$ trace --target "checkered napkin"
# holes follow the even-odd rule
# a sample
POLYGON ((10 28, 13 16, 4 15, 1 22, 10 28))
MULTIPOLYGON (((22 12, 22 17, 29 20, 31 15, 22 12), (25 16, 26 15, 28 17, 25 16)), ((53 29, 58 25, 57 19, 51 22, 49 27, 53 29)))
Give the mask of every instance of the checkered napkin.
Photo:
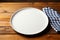
POLYGON ((54 10, 49 7, 44 7, 46 8, 42 8, 42 11, 46 13, 46 14, 50 20, 50 24, 55 31, 58 32, 60 31, 60 14, 56 13, 58 12, 54 10))

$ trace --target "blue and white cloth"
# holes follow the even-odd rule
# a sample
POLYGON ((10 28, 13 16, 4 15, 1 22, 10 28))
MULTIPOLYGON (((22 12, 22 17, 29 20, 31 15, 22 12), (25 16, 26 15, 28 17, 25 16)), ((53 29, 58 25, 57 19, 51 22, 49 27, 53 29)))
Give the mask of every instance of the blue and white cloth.
POLYGON ((42 8, 42 11, 46 13, 46 14, 50 20, 50 24, 52 27, 56 32, 60 31, 60 14, 56 13, 58 12, 54 10, 49 7, 44 7, 46 8, 42 8))

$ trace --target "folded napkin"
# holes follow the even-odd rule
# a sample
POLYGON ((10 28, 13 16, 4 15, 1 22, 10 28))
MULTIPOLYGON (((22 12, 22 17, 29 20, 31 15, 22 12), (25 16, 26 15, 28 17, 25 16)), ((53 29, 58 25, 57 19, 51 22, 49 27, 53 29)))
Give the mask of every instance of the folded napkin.
POLYGON ((55 31, 58 32, 60 31, 60 14, 56 13, 58 12, 54 10, 49 7, 44 7, 46 8, 42 8, 42 11, 46 13, 46 14, 50 20, 50 24, 55 31))

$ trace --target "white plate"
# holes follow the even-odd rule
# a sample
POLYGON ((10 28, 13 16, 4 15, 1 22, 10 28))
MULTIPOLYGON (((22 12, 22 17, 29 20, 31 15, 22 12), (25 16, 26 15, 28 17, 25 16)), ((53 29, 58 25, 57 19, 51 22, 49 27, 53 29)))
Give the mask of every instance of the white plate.
POLYGON ((45 13, 40 10, 35 8, 29 7, 30 8, 25 8, 21 9, 16 12, 14 12, 16 13, 12 15, 11 21, 11 25, 13 29, 19 33, 27 35, 32 35, 42 32, 45 28, 46 30, 46 28, 48 24, 48 18, 45 13))

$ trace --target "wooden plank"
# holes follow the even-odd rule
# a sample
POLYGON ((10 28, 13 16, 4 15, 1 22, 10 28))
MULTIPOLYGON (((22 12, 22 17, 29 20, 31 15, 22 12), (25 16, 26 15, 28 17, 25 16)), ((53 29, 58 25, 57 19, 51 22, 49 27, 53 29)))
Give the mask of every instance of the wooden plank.
POLYGON ((27 7, 31 7, 32 5, 32 3, 28 3, 27 1, 27 3, 25 2, 23 3, 0 3, 0 9, 1 11, 0 12, 4 12, 5 11, 9 12, 13 12, 21 8, 27 7))
POLYGON ((11 16, 12 15, 8 13, 8 14, 3 13, 5 14, 1 13, 0 16, 0 18, 10 18, 11 16))
POLYGON ((0 26, 0 34, 16 34, 16 33, 11 27, 7 26, 0 26))
POLYGON ((48 2, 48 6, 52 8, 60 13, 60 2, 48 2))
POLYGON ((60 38, 60 34, 48 34, 41 36, 36 37, 32 37, 32 38, 19 35, 20 34, 16 34, 14 35, 0 35, 0 40, 59 40, 60 38))
POLYGON ((0 18, 0 21, 5 21, 9 22, 10 20, 10 18, 0 18))
POLYGON ((33 5, 33 7, 40 9, 44 8, 42 7, 47 7, 47 2, 35 2, 33 5))
POLYGON ((0 21, 0 26, 10 26, 10 22, 2 21, 0 21))
POLYGON ((46 35, 33 38, 26 37, 16 34, 18 35, 0 35, 0 40, 49 40, 49 37, 51 36, 46 35))

